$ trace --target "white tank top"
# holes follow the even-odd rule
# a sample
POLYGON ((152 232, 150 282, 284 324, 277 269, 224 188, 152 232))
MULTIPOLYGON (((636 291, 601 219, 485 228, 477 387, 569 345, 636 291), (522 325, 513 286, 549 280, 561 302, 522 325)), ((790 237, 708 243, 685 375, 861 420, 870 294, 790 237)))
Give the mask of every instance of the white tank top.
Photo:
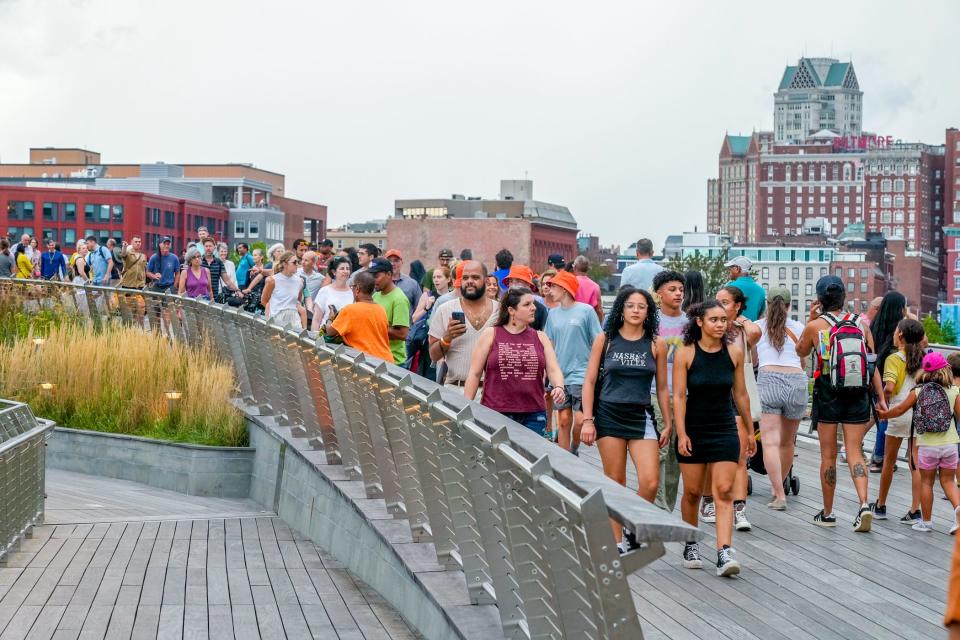
POLYGON ((274 283, 274 288, 269 303, 271 316, 285 310, 296 310, 297 305, 303 285, 303 279, 296 275, 288 276, 279 273, 272 276, 274 283))
MULTIPOLYGON (((796 341, 786 334, 783 348, 778 351, 769 340, 766 319, 760 319, 756 323, 761 330, 761 337, 756 346, 758 359, 758 366, 761 368, 765 366, 779 366, 801 368, 801 360, 796 353, 796 341)), ((785 325, 798 340, 804 328, 800 323, 788 318, 785 325)))

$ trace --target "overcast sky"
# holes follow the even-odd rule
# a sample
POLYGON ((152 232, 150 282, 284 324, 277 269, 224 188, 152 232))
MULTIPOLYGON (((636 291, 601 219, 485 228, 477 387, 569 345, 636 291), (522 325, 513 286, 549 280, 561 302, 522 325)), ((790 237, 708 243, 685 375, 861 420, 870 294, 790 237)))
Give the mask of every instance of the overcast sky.
POLYGON ((695 3, 516 1, 351 2, 164 0, 0 0, 0 160, 25 163, 29 146, 79 146, 102 152, 104 162, 246 162, 287 175, 287 195, 329 205, 330 225, 390 216, 395 198, 445 197, 452 193, 496 197, 500 178, 531 178, 536 198, 568 206, 583 229, 599 235, 603 244, 624 244, 647 235, 660 247, 665 235, 705 225, 706 179, 715 176, 722 134, 772 128, 773 94, 785 67, 804 55, 852 58, 864 95, 864 128, 901 138, 941 144, 946 126, 960 126, 960 84, 957 80, 955 28, 960 22, 960 2, 813 2, 785 5, 767 2, 695 3))

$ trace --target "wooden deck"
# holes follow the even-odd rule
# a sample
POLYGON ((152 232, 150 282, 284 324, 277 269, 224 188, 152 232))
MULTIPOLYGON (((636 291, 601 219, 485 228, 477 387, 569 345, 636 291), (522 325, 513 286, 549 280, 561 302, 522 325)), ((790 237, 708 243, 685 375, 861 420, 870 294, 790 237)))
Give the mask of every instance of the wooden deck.
MULTIPOLYGON (((666 556, 630 578, 638 611, 643 620, 646 639, 737 639, 782 640, 847 638, 922 639, 946 637, 942 624, 949 561, 955 539, 948 535, 954 513, 938 488, 935 493, 933 534, 916 532, 897 521, 909 508, 910 486, 905 464, 900 463, 887 504, 890 520, 874 523, 871 533, 853 533, 852 523, 858 504, 848 472, 840 476, 836 498, 837 529, 825 529, 812 525, 812 517, 821 508, 818 476, 819 452, 815 441, 800 437, 794 471, 800 478, 800 495, 788 497, 788 510, 779 513, 764 507, 771 497, 768 477, 753 474, 754 494, 748 501, 748 515, 753 531, 734 534, 734 547, 743 566, 742 576, 732 579, 718 578, 710 561, 716 561, 712 524, 703 527, 709 537, 700 544, 705 566, 703 570, 682 569, 680 545, 668 545, 666 556)), ((580 457, 600 466, 595 448, 581 447, 580 457)), ((870 474, 870 498, 875 499, 879 484, 879 474, 870 474)))
POLYGON ((0 566, 0 639, 153 638, 227 639, 280 638, 407 639, 418 637, 386 602, 316 546, 249 501, 197 498, 132 483, 51 470, 48 474, 48 521, 0 566))

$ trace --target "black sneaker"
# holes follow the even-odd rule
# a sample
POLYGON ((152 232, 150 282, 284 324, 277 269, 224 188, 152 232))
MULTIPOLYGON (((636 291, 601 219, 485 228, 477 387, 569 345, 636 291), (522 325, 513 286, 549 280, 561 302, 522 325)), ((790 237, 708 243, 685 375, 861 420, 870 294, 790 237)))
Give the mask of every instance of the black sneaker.
POLYGON ((872 524, 873 516, 869 505, 865 504, 861 506, 861 507, 854 521, 853 528, 855 532, 869 532, 872 524))
POLYGON ((921 520, 921 512, 922 511, 918 510, 913 512, 907 512, 907 514, 900 518, 899 523, 912 526, 917 521, 921 520))
POLYGON ((634 533, 625 528, 624 527, 622 537, 623 541, 626 542, 626 547, 628 551, 630 551, 641 548, 641 543, 638 542, 634 533))
POLYGON ((874 519, 879 520, 887 520, 887 511, 885 505, 878 505, 877 502, 870 503, 870 508, 873 513, 874 519))
POLYGON ((818 526, 831 528, 836 526, 836 517, 832 514, 826 515, 822 509, 821 511, 814 516, 813 523, 818 526))
POLYGON ((703 565, 699 550, 697 543, 685 543, 683 554, 683 560, 682 564, 685 569, 701 569, 703 565))
POLYGON ((718 550, 717 571, 717 575, 723 577, 731 577, 740 573, 741 569, 740 563, 733 558, 734 550, 726 544, 722 549, 718 550))

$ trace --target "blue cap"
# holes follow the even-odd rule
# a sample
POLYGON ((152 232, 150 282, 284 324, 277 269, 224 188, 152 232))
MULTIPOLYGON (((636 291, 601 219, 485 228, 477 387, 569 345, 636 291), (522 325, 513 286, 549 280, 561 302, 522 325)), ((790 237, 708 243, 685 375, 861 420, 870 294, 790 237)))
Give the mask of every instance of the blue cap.
POLYGON ((844 284, 840 277, 833 275, 826 275, 819 279, 816 284, 816 293, 819 298, 825 295, 832 289, 844 290, 844 284))

